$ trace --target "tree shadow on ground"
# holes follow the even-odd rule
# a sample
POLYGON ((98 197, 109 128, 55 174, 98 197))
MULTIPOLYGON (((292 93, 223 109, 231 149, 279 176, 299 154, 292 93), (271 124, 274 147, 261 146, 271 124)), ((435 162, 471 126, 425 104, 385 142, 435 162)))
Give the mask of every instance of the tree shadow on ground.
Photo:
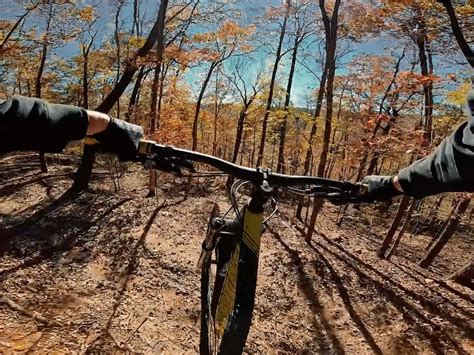
POLYGON ((342 300, 345 308, 349 314, 351 318, 367 342, 367 343, 375 354, 383 354, 380 348, 377 344, 372 335, 354 308, 352 301, 346 288, 340 276, 336 271, 327 258, 316 248, 310 244, 309 247, 315 252, 319 259, 323 261, 331 276, 331 281, 337 289, 342 300))
MULTIPOLYGON (((22 179, 26 178, 25 173, 31 172, 30 176, 44 176, 45 174, 41 173, 38 155, 30 153, 22 154, 16 154, 16 153, 1 157, 3 158, 0 161, 0 183, 5 184, 14 183, 16 179, 22 180, 22 179)), ((50 167, 54 168, 58 166, 71 168, 75 168, 78 164, 78 160, 75 156, 61 155, 57 162, 55 161, 50 167)))
POLYGON ((18 271, 38 264, 46 260, 55 261, 54 257, 71 248, 78 243, 85 243, 79 238, 85 235, 87 230, 94 226, 98 226, 109 214, 132 198, 121 198, 114 194, 103 194, 99 192, 84 192, 80 193, 70 188, 52 203, 15 225, 0 233, 0 240, 3 254, 14 258, 20 261, 16 266, 0 271, 0 280, 18 271))
POLYGON ((4 197, 10 195, 19 190, 27 186, 39 183, 45 184, 45 179, 54 181, 58 180, 62 180, 64 178, 69 178, 73 177, 73 172, 68 172, 64 173, 46 174, 48 175, 41 174, 33 176, 29 175, 24 179, 17 179, 17 181, 4 186, 0 188, 0 197, 4 197))
POLYGON ((324 308, 320 300, 317 292, 313 285, 313 281, 304 270, 303 263, 298 251, 291 249, 283 240, 281 236, 277 232, 270 228, 269 231, 282 246, 289 255, 296 270, 300 286, 305 296, 309 302, 309 304, 314 315, 313 320, 313 326, 316 332, 313 338, 313 340, 318 344, 320 353, 327 353, 344 354, 344 350, 342 345, 336 335, 334 329, 325 315, 324 308))
MULTIPOLYGON (((456 309, 456 311, 470 319, 474 319, 474 312, 465 309, 458 305, 455 300, 447 298, 439 291, 435 289, 434 285, 430 285, 426 280, 427 275, 420 273, 413 269, 413 267, 406 264, 401 261, 397 262, 393 262, 392 266, 398 269, 402 272, 407 276, 412 279, 416 282, 421 284, 427 290, 428 290, 436 296, 443 300, 443 303, 448 305, 456 309)), ((465 294, 463 294, 458 291, 448 287, 440 283, 439 284, 438 284, 440 288, 445 288, 445 291, 451 296, 455 295, 462 299, 472 303, 472 298, 465 294)))
POLYGON ((110 329, 113 321, 121 304, 131 278, 135 271, 139 263, 140 254, 146 250, 144 245, 146 238, 160 211, 166 208, 176 206, 186 201, 188 195, 184 195, 184 197, 176 201, 170 202, 163 202, 155 208, 148 219, 140 236, 130 251, 128 255, 122 255, 121 262, 116 265, 116 272, 112 273, 117 274, 119 282, 118 295, 115 299, 112 306, 111 312, 97 339, 89 345, 89 351, 104 351, 107 346, 107 350, 111 350, 111 344, 115 344, 120 350, 125 350, 124 345, 119 343, 110 335, 110 329), (126 265, 126 267, 122 269, 121 265, 126 265))
POLYGON ((319 242, 312 242, 312 249, 319 249, 328 255, 344 263, 349 269, 357 274, 362 285, 369 290, 375 290, 389 301, 415 329, 423 339, 429 341, 433 352, 440 354, 453 349, 462 355, 468 353, 454 340, 449 335, 442 327, 426 316, 423 312, 437 316, 452 324, 456 329, 470 338, 474 335, 473 330, 466 321, 458 317, 452 315, 445 311, 430 299, 410 290, 406 287, 395 281, 361 259, 322 234, 320 234, 325 243, 319 242))

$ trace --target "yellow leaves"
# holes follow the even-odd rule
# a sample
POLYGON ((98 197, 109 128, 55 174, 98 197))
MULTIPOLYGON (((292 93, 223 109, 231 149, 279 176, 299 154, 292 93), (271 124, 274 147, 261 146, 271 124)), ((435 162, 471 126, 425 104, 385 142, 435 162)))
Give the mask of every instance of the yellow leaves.
POLYGON ((304 126, 312 124, 314 120, 313 119, 313 115, 307 112, 300 112, 298 118, 302 125, 304 126))
POLYGON ((131 47, 137 48, 137 49, 142 47, 144 44, 146 40, 145 38, 141 36, 139 37, 135 36, 131 36, 128 43, 131 47))
POLYGON ((95 11, 93 7, 94 6, 88 5, 78 11, 77 16, 82 20, 90 23, 90 22, 94 21, 95 17, 95 11))
POLYGON ((472 0, 471 3, 468 3, 464 5, 457 6, 456 8, 456 12, 459 17, 462 17, 471 18, 471 20, 473 15, 474 17, 474 0, 472 0))
POLYGON ((198 33, 193 36, 192 40, 195 44, 195 50, 188 52, 188 57, 182 62, 192 62, 196 60, 205 61, 212 61, 225 60, 231 55, 237 52, 244 53, 252 52, 253 48, 249 43, 249 36, 255 31, 255 27, 251 26, 245 28, 240 26, 236 23, 231 21, 225 21, 217 31, 202 33, 198 33))
POLYGON ((466 101, 466 96, 472 85, 468 82, 466 82, 461 84, 457 90, 451 91, 447 93, 447 98, 449 102, 455 105, 464 105, 466 101))
POLYGON ((381 2, 389 4, 397 4, 408 5, 412 5, 417 3, 417 0, 384 0, 381 2))
POLYGON ((251 33, 255 32, 255 26, 252 26, 248 28, 244 28, 240 26, 236 23, 231 21, 226 21, 222 26, 217 32, 217 36, 221 39, 225 39, 231 37, 244 37, 251 34, 251 33))
POLYGON ((237 23, 230 21, 226 21, 217 31, 202 33, 198 33, 193 36, 193 41, 200 43, 209 43, 214 42, 227 43, 238 40, 250 35, 255 32, 255 26, 251 26, 247 28, 241 27, 237 23))
POLYGON ((219 30, 218 32, 221 36, 237 34, 241 29, 242 28, 235 23, 236 22, 226 21, 223 25, 219 30))
POLYGON ((193 40, 196 42, 203 42, 201 43, 208 42, 212 42, 215 37, 214 33, 198 33, 193 36, 193 40))
POLYGON ((353 39, 357 40, 366 35, 375 34, 386 27, 384 19, 383 8, 378 8, 364 1, 352 1, 346 6, 347 10, 341 14, 346 17, 344 18, 346 25, 341 27, 341 35, 349 34, 353 39))

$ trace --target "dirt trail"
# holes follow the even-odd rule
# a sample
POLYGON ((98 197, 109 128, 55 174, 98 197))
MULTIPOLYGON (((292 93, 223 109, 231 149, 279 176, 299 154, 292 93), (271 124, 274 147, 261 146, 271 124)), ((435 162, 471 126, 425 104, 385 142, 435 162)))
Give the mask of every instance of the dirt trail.
MULTIPOLYGON (((57 352, 133 351, 142 353, 163 352, 172 353, 197 352, 199 337, 199 276, 195 268, 209 213, 214 202, 226 205, 225 193, 214 186, 198 187, 187 197, 171 177, 165 175, 157 198, 146 198, 146 172, 136 168, 122 178, 122 190, 115 192, 106 170, 97 169, 91 191, 72 197, 64 194, 70 184, 76 160, 65 155, 49 174, 40 174, 36 158, 25 154, 8 156, 0 160, 0 236, 4 253, 0 261, 0 351, 57 352), (14 303, 2 302, 2 297, 14 303)), ((336 209, 330 209, 318 221, 318 233, 309 246, 285 216, 290 215, 285 206, 281 206, 282 213, 273 218, 263 240, 255 314, 247 345, 247 352, 394 354, 405 353, 474 354, 474 291, 444 280, 444 276, 461 265, 472 252, 471 235, 462 234, 455 237, 428 271, 415 265, 428 241, 425 237, 407 238, 391 261, 379 260, 375 254, 384 231, 370 225, 373 212, 352 210, 342 228, 335 228, 336 209)))

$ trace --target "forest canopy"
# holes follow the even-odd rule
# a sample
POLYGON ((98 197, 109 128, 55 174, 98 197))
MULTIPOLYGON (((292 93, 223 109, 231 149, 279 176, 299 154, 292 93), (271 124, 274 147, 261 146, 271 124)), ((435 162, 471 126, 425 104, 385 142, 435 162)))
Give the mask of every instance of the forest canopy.
POLYGON ((472 44, 474 33, 474 4, 470 1, 407 0, 257 1, 167 1, 163 4, 145 0, 87 1, 17 1, 1 4, 0 35, 0 95, 5 98, 20 94, 100 110, 146 127, 149 136, 163 142, 207 152, 251 166, 264 164, 280 171, 350 179, 363 171, 392 173, 415 156, 423 156, 464 118, 463 97, 469 86, 469 66, 451 21, 448 7, 452 8, 465 44, 472 44), (160 5, 164 10, 164 26, 160 29, 158 18, 160 5))

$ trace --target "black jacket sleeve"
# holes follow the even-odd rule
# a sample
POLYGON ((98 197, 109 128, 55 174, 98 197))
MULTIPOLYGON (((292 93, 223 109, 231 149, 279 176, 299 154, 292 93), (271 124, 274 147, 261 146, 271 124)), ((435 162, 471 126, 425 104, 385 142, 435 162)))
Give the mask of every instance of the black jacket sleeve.
POLYGON ((474 89, 468 93, 467 102, 468 121, 459 127, 439 145, 433 153, 426 157, 401 170, 398 175, 401 186, 406 194, 418 198, 440 193, 445 192, 474 192, 474 89))
POLYGON ((40 99, 17 96, 10 99, 0 104, 0 154, 20 150, 29 150, 47 152, 61 152, 69 141, 82 139, 86 135, 88 123, 88 118, 86 110, 73 106, 48 103, 40 99))

